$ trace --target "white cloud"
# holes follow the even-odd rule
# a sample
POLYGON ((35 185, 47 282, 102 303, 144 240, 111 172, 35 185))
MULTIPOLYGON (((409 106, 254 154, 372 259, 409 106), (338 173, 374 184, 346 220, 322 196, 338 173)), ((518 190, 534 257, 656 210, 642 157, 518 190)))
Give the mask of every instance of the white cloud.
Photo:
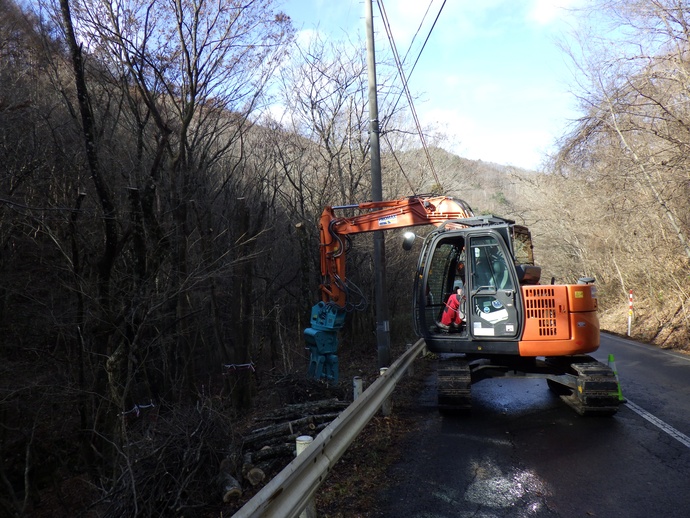
POLYGON ((528 19, 542 25, 546 25, 570 16, 571 10, 576 8, 582 4, 584 0, 534 0, 528 12, 528 19))
POLYGON ((433 127, 447 136, 447 140, 440 145, 447 150, 468 159, 488 161, 530 169, 536 169, 543 160, 545 149, 541 149, 541 145, 551 137, 547 131, 533 130, 521 130, 502 124, 500 120, 492 119, 484 120, 468 117, 458 110, 451 109, 441 110, 436 109, 425 112, 422 117, 422 123, 428 127, 433 127))
POLYGON ((311 42, 318 39, 326 41, 329 35, 318 29, 304 29, 296 32, 296 41, 298 45, 302 48, 308 48, 311 42))

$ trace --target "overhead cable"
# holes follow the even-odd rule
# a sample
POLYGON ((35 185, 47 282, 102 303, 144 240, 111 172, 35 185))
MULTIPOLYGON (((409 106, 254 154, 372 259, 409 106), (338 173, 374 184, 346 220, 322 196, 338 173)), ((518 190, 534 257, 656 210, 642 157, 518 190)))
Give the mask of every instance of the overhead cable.
MULTIPOLYGON (((406 82, 408 82, 422 54, 434 28, 446 3, 446 0, 444 0, 429 31, 415 60, 407 75, 406 82)), ((407 60, 407 56, 412 49, 413 42, 421 29, 421 27, 432 5, 434 0, 431 0, 424 15, 421 23, 410 44, 408 51, 403 59, 403 65, 407 60)), ((402 95, 401 93, 393 106, 393 112, 402 95)))
MULTIPOLYGON (((429 165, 437 185, 441 186, 438 175, 434 167, 422 129, 414 105, 413 101, 397 50, 391 31, 390 26, 383 2, 383 0, 377 0, 387 36, 389 40, 398 71, 402 82, 403 89, 407 98, 412 116, 429 165)), ((428 39, 427 37, 425 44, 428 39)))
POLYGON ((434 30, 435 26, 446 3, 446 0, 445 0, 441 6, 425 40, 415 61, 407 77, 408 82, 409 78, 414 70, 429 39, 433 30, 434 30))

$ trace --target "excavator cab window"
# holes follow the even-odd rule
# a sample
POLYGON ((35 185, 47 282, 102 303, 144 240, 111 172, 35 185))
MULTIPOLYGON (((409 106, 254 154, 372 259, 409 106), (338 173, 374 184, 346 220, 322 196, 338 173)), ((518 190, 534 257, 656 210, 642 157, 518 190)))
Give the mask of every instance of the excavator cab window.
POLYGON ((530 265, 534 265, 533 248, 530 231, 526 227, 519 225, 515 225, 511 227, 512 233, 512 239, 513 251, 516 264, 530 265))
POLYGON ((504 249, 495 235, 472 236, 470 240, 469 289, 469 323, 472 335, 479 337, 494 337, 511 338, 518 336, 520 319, 516 305, 516 285, 515 272, 504 249))
POLYGON ((472 247, 475 281, 475 289, 484 286, 496 289, 514 289, 513 281, 509 273, 507 262, 504 254, 493 237, 482 237, 473 239, 472 247))

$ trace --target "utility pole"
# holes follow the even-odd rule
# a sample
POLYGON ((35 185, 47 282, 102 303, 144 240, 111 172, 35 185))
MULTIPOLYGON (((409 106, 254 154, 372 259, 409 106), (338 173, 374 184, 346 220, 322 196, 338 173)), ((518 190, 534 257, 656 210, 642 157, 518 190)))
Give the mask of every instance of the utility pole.
MULTIPOLYGON (((368 90, 370 125, 370 152, 372 187, 372 201, 382 201, 382 189, 377 94, 373 20, 373 0, 366 0, 367 63, 368 69, 368 90)), ((388 300, 385 288, 385 244, 383 231, 375 231, 374 238, 375 301, 376 307, 376 330, 379 368, 390 366, 390 333, 388 300)))

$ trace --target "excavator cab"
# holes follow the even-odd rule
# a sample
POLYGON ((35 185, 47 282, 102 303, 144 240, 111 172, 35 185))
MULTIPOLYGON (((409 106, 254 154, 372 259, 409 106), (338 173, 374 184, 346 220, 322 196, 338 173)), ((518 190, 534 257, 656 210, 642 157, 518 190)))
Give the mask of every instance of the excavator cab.
MULTIPOLYGON (((514 238, 513 221, 491 216, 460 219, 442 226, 427 237, 422 247, 415 280, 414 299, 415 329, 425 339, 431 352, 464 353, 476 352, 518 355, 518 343, 524 321, 520 285, 526 267, 517 268, 512 243, 518 242, 523 260, 531 260, 531 245, 528 234, 522 233, 519 240, 514 238), (456 286, 463 286, 460 310, 463 324, 446 328, 441 322, 443 312, 447 310, 450 297, 454 295, 456 286)), ((526 265, 532 275, 536 274, 533 265, 526 265)))
POLYGON ((585 354, 598 349, 599 337, 595 292, 591 279, 581 279, 577 285, 539 286, 541 269, 533 264, 531 242, 528 230, 502 218, 487 216, 448 221, 426 237, 420 254, 415 277, 413 305, 415 328, 432 353, 446 353, 438 368, 437 381, 438 406, 440 410, 465 411, 471 409, 471 385, 487 378, 512 376, 519 377, 532 376, 546 379, 548 387, 581 415, 613 415, 622 401, 618 384, 612 369, 585 354), (460 311, 464 318, 461 325, 447 326, 440 321, 444 311, 451 306, 448 302, 458 284, 464 286, 460 311))

